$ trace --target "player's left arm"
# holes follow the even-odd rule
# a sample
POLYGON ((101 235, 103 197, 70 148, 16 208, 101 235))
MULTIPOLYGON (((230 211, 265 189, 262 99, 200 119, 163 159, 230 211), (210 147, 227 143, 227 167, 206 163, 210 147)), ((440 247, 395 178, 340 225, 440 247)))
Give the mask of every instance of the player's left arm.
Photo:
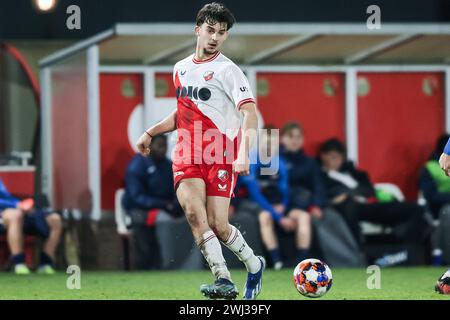
POLYGON ((239 174, 244 175, 248 175, 250 171, 249 151, 250 151, 253 145, 256 136, 256 132, 258 125, 258 121, 257 117, 256 106, 254 102, 249 102, 241 105, 239 110, 243 113, 242 136, 241 142, 238 150, 237 159, 233 163, 233 171, 239 174))

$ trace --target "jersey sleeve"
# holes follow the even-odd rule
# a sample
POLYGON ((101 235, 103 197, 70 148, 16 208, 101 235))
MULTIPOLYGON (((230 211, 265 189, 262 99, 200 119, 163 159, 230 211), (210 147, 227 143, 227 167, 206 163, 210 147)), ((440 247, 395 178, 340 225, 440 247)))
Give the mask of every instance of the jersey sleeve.
POLYGON ((234 104, 238 110, 244 103, 251 102, 255 103, 255 100, 249 84, 248 80, 242 71, 239 67, 233 64, 226 68, 225 77, 223 83, 224 89, 226 93, 230 98, 234 104))

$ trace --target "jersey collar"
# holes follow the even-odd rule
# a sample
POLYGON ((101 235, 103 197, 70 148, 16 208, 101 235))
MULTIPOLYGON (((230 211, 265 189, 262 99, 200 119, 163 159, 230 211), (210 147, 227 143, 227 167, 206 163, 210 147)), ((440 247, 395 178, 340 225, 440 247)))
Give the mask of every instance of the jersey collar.
POLYGON ((205 60, 199 60, 195 59, 195 53, 192 59, 193 62, 197 64, 206 63, 212 61, 217 58, 220 54, 220 53, 218 50, 214 55, 209 58, 205 60))

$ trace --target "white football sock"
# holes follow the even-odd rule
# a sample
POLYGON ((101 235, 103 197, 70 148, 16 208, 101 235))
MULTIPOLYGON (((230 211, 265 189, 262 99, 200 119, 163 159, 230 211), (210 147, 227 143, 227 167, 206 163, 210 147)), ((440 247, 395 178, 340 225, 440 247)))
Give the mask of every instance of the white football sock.
POLYGON ((227 268, 225 260, 222 253, 222 249, 219 241, 213 231, 209 230, 204 233, 197 243, 211 270, 216 279, 221 278, 225 278, 231 281, 230 273, 227 268))
POLYGON ((252 249, 248 245, 242 235, 240 231, 234 226, 230 225, 231 232, 230 233, 227 240, 223 242, 225 246, 229 248, 239 259, 241 261, 245 264, 247 271, 251 273, 255 273, 259 271, 261 267, 261 263, 260 259, 256 257, 252 249))

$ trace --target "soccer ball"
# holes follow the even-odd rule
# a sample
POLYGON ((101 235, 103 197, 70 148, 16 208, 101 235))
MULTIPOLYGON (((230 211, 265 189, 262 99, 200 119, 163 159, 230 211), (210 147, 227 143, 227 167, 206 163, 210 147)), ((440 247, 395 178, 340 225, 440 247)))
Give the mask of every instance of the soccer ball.
POLYGON ((450 294, 450 269, 442 275, 437 281, 436 285, 435 286, 435 291, 440 293, 441 294, 450 294))
POLYGON ((319 298, 326 294, 330 289, 332 285, 332 274, 330 269, 327 264, 317 259, 307 259, 300 262, 295 268, 293 274, 293 279, 294 285, 297 291, 304 296, 312 298, 319 298))

